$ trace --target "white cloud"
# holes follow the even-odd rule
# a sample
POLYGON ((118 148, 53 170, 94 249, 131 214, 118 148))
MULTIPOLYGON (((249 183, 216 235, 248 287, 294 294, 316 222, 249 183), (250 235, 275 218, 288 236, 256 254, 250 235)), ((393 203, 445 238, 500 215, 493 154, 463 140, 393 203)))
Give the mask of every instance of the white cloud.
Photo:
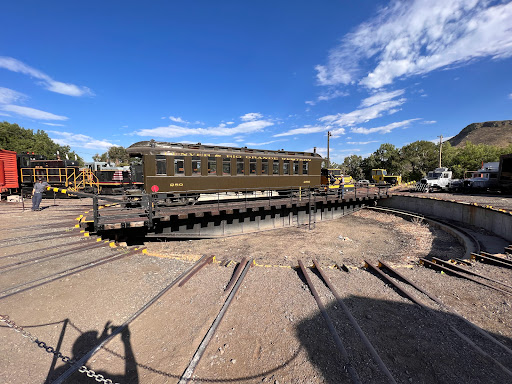
POLYGON ((389 100, 376 104, 370 106, 366 108, 358 109, 348 113, 345 113, 325 116, 319 119, 320 121, 335 125, 344 126, 351 126, 369 121, 382 116, 386 111, 388 115, 398 111, 397 107, 403 104, 406 100, 404 97, 397 100, 389 100))
POLYGON ((169 119, 174 122, 179 123, 187 124, 190 123, 184 120, 180 117, 169 116, 169 119))
POLYGON ((376 143, 379 141, 375 141, 376 140, 372 141, 356 142, 347 142, 347 144, 352 145, 366 145, 372 143, 376 143))
POLYGON ((22 100, 26 98, 26 95, 8 88, 0 87, 0 104, 9 104, 22 100))
POLYGON ((69 132, 64 132, 48 130, 47 132, 54 142, 60 145, 68 145, 72 147, 76 147, 92 149, 104 151, 113 146, 116 145, 106 140, 98 140, 86 135, 69 132))
POLYGON ((67 120, 68 118, 64 116, 57 115, 47 112, 32 108, 9 104, 7 105, 0 106, 2 110, 15 113, 21 116, 31 118, 38 120, 67 120))
POLYGON ((318 102, 331 100, 332 99, 349 95, 349 93, 344 91, 333 89, 329 89, 329 90, 325 92, 319 96, 317 98, 315 101, 306 101, 305 103, 312 106, 316 105, 318 102))
POLYGON ((261 119, 263 118, 263 115, 259 113, 248 113, 240 117, 240 119, 243 121, 251 121, 261 119))
POLYGON ((317 66, 317 79, 321 85, 343 85, 358 83, 369 88, 379 88, 393 83, 396 78, 426 74, 437 69, 468 63, 473 59, 487 57, 494 59, 504 58, 512 56, 512 32, 510 27, 512 18, 512 2, 467 0, 393 0, 389 6, 380 9, 374 18, 362 24, 353 32, 345 36, 338 47, 334 48, 329 54, 327 64, 317 66))
POLYGON ((142 136, 168 138, 172 138, 193 135, 220 136, 230 136, 240 134, 247 134, 261 131, 265 128, 274 125, 273 122, 266 120, 255 120, 253 121, 247 121, 234 127, 227 127, 226 124, 221 124, 217 127, 201 128, 195 128, 183 127, 175 125, 170 125, 166 127, 160 127, 149 129, 144 129, 134 132, 135 135, 142 136))
POLYGON ((378 132, 382 134, 389 133, 394 129, 402 127, 407 127, 411 122, 419 120, 420 119, 416 118, 414 119, 404 120, 404 121, 392 123, 385 126, 378 127, 372 128, 351 128, 351 132, 356 133, 363 134, 367 134, 374 133, 378 132))
POLYGON ((65 126, 64 124, 50 123, 42 123, 42 124, 50 126, 65 126))
POLYGON ((511 92, 508 96, 509 99, 512 99, 512 94, 511 92))
POLYGON ((263 146, 283 141, 284 140, 271 140, 273 141, 261 142, 260 143, 248 142, 246 144, 247 146, 251 146, 256 147, 263 146))
POLYGON ((376 93, 371 96, 367 98, 362 100, 360 107, 369 107, 374 105, 383 103, 383 102, 391 100, 399 96, 403 95, 404 91, 405 90, 395 90, 397 91, 389 92, 382 92, 376 93))
POLYGON ((434 120, 429 120, 431 121, 422 121, 421 124, 428 125, 435 124, 438 122, 434 120))
POLYGON ((40 80, 40 84, 50 91, 71 96, 81 96, 88 95, 93 96, 94 94, 88 87, 82 86, 78 86, 73 84, 56 81, 46 74, 36 69, 29 66, 18 60, 11 57, 4 57, 0 56, 0 67, 14 72, 24 74, 40 80))
POLYGON ((273 137, 279 137, 296 135, 305 134, 309 134, 313 133, 324 132, 328 130, 328 127, 324 126, 311 126, 307 125, 301 128, 299 128, 293 129, 289 131, 273 135, 273 137))

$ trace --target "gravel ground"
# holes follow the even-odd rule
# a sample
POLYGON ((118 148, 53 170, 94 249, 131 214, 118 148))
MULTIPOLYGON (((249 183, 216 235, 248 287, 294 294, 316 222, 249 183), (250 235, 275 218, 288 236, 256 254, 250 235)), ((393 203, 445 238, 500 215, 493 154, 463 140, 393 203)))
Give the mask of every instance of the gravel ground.
MULTIPOLYGON (((203 255, 216 255, 216 262, 204 268, 181 288, 174 287, 129 326, 128 331, 117 337, 87 362, 88 366, 120 383, 176 383, 228 295, 224 290, 234 271, 235 262, 221 267, 223 261, 239 262, 244 256, 256 260, 195 370, 194 382, 271 383, 348 383, 347 362, 337 350, 323 318, 301 272, 295 268, 300 258, 308 266, 316 258, 398 383, 506 383, 511 379, 497 363, 475 351, 455 333, 454 328, 465 334, 503 366, 512 367, 512 357, 499 347, 482 337, 458 317, 456 312, 490 333, 507 347, 512 348, 512 325, 511 295, 419 266, 418 257, 462 257, 464 250, 450 235, 419 222, 412 223, 391 215, 364 210, 341 219, 317 224, 315 230, 299 227, 213 240, 146 243, 148 254, 136 254, 17 293, 12 289, 0 295, 0 311, 64 354, 73 357, 81 356, 117 325, 121 324, 203 255), (426 306, 425 310, 399 294, 377 276, 363 268, 364 259, 375 265, 379 259, 392 265, 401 273, 437 297, 442 302, 440 306, 402 282, 397 282, 426 306), (348 272, 338 269, 343 264, 348 267, 348 272)), ((103 257, 120 253, 119 249, 106 246, 41 262, 4 266, 51 253, 42 249, 80 241, 91 245, 96 239, 70 235, 44 238, 44 234, 73 228, 77 214, 89 208, 88 201, 61 200, 55 205, 45 199, 42 212, 21 212, 17 204, 0 203, 0 291, 103 257), (20 237, 37 235, 30 240, 20 237)), ((0 383, 42 383, 56 377, 67 368, 61 363, 52 364, 52 356, 6 327, 0 326, 0 383)), ((363 383, 380 383, 387 381, 360 341, 332 294, 314 271, 307 270, 347 350, 351 362, 363 383)), ((512 271, 474 262, 470 269, 512 286, 512 271)), ((68 383, 93 383, 92 379, 78 373, 69 378, 68 383)), ((487 233, 481 239, 487 246, 497 240, 487 233)))

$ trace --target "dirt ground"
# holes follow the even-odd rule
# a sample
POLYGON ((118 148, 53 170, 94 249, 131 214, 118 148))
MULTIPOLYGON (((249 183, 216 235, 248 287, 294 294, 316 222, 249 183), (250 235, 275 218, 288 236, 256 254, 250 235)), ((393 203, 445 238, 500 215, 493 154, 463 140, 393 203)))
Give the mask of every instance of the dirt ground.
MULTIPOLYGON (((471 281, 439 273, 417 264, 420 257, 449 259, 464 256, 464 249, 453 237, 421 222, 409 222, 392 215, 366 210, 333 221, 317 223, 315 228, 297 227, 220 239, 146 243, 147 254, 139 253, 51 281, 48 276, 122 251, 107 245, 64 256, 58 256, 71 243, 81 242, 89 247, 95 239, 76 236, 74 216, 87 209, 89 202, 63 200, 55 206, 47 202, 42 212, 22 212, 16 204, 0 203, 0 312, 69 357, 80 357, 127 319, 203 255, 216 255, 216 261, 202 269, 182 287, 174 287, 132 322, 123 334, 115 338, 89 360, 87 366, 120 383, 177 383, 226 299, 228 292, 223 291, 233 275, 236 263, 246 256, 254 262, 196 369, 193 383, 350 383, 347 365, 353 366, 363 383, 386 383, 386 378, 362 343, 335 298, 312 268, 307 271, 348 353, 349 362, 339 353, 303 275, 296 267, 300 258, 307 267, 316 259, 398 383, 506 383, 512 379, 506 370, 512 368, 512 356, 501 346, 491 342, 461 319, 460 315, 486 331, 508 348, 512 349, 512 288, 493 284, 510 293, 499 292, 471 281), (373 265, 382 260, 438 298, 444 305, 440 306, 399 280, 401 287, 415 296, 426 308, 416 305, 398 293, 377 275, 363 268, 365 259, 373 265), (457 331, 467 336, 489 355, 480 354, 458 335, 457 331), (37 262, 27 259, 55 254, 37 262), (64 228, 70 232, 57 235, 64 228), (43 246, 55 249, 42 251, 43 246)), ((65 363, 53 361, 51 355, 0 323, 0 383, 50 383, 67 369, 65 363)), ((474 263, 469 269, 512 286, 512 270, 474 263)), ((504 241, 486 233, 481 236, 484 247, 492 248, 504 241)), ((76 372, 67 383, 91 383, 95 380, 76 372)))

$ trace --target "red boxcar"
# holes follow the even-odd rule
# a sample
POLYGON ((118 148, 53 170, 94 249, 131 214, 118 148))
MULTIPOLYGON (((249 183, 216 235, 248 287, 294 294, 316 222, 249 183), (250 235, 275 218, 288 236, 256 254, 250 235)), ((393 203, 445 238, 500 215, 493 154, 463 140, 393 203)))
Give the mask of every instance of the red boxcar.
POLYGON ((18 178, 17 161, 17 156, 16 152, 12 151, 4 150, 0 149, 0 192, 8 191, 6 190, 11 189, 15 189, 19 188, 18 178))

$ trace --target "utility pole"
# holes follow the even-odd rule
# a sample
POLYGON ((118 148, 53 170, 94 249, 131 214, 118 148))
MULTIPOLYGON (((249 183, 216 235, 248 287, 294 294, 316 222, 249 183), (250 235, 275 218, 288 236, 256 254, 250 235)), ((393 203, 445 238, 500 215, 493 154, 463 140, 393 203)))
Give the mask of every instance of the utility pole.
POLYGON ((439 146, 439 168, 441 168, 442 164, 441 166, 442 160, 442 140, 443 136, 441 135, 437 137, 441 138, 440 139, 439 146))
POLYGON ((330 155, 329 151, 330 145, 330 138, 332 135, 330 131, 328 131, 327 134, 327 163, 326 168, 329 168, 330 166, 330 155))

